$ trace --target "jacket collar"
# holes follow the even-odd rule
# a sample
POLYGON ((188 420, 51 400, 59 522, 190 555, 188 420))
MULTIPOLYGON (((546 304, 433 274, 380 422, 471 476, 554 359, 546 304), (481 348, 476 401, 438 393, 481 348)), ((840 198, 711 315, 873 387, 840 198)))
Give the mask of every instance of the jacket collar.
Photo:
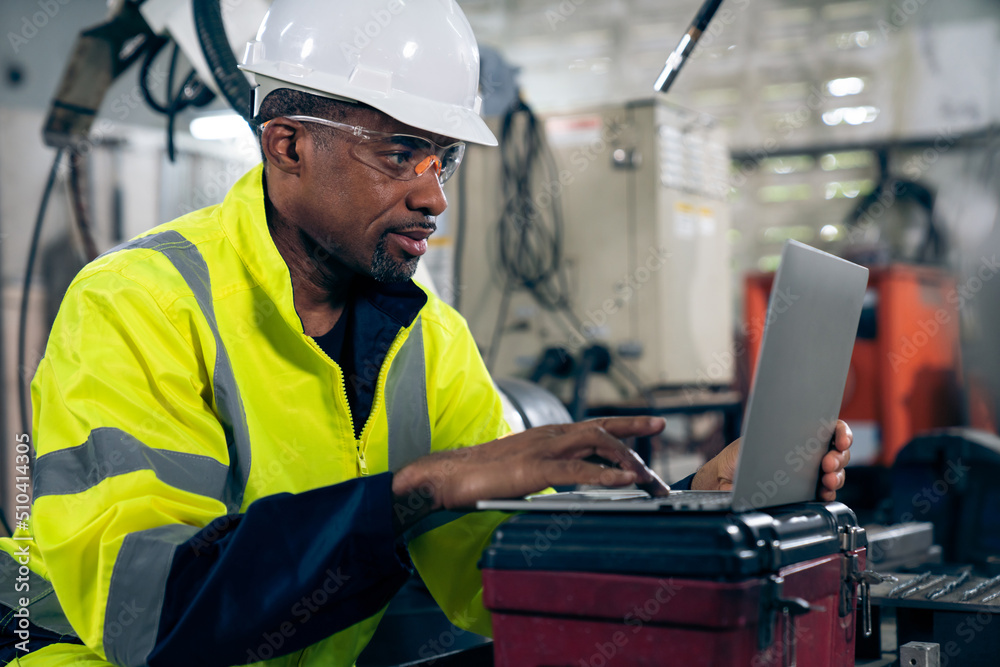
MULTIPOLYGON (((268 229, 264 203, 263 178, 263 164, 258 164, 244 175, 230 190, 221 207, 221 226, 252 277, 274 303, 284 319, 299 332, 303 332, 302 323, 295 309, 289 269, 276 247, 268 229)), ((356 282, 358 293, 402 328, 409 326, 427 301, 427 295, 411 281, 397 284, 383 284, 366 277, 360 277, 356 282)))

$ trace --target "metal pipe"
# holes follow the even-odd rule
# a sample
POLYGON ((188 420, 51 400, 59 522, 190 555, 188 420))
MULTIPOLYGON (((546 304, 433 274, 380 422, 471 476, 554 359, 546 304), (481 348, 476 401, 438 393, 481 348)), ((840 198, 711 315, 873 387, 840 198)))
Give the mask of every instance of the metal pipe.
POLYGON ((935 600, 948 594, 955 590, 969 580, 971 576, 971 571, 966 569, 958 578, 938 589, 927 593, 925 597, 930 600, 935 600))
POLYGON ((663 68, 654 85, 654 91, 666 93, 699 40, 721 4, 724 0, 706 0, 687 31, 681 39, 678 45, 667 59, 663 68))
POLYGON ((905 582, 899 584, 891 589, 888 594, 888 597, 894 597, 905 590, 910 588, 930 578, 932 575, 932 571, 927 571, 905 582))
POLYGON ((900 595, 900 598, 906 598, 918 592, 923 591, 936 585, 941 583, 947 579, 949 575, 940 575, 920 585, 905 591, 900 595))
POLYGON ((967 591, 961 596, 961 601, 967 601, 999 585, 1000 585, 1000 575, 998 575, 980 583, 967 591))

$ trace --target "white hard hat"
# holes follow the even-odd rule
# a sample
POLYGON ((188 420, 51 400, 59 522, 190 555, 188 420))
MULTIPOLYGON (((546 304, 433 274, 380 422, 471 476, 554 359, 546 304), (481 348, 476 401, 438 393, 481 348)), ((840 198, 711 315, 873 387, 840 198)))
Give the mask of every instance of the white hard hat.
POLYGON ((498 142, 480 116, 481 99, 478 95, 479 50, 470 25, 455 0, 275 0, 260 26, 255 40, 248 43, 240 69, 252 73, 258 85, 253 108, 255 117, 266 94, 278 88, 290 88, 337 99, 362 102, 409 126, 460 140, 493 146, 498 142))

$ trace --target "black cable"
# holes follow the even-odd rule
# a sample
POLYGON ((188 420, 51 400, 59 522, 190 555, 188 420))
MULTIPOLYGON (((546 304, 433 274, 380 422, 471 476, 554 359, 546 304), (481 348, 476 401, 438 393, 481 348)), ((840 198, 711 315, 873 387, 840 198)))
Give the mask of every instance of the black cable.
POLYGON ((158 113, 165 115, 169 114, 169 95, 167 105, 160 104, 153 96, 149 86, 148 77, 152 66, 157 56, 169 42, 169 40, 158 36, 151 39, 147 45, 146 50, 139 74, 139 85, 144 99, 151 108, 158 113))
MULTIPOLYGON (((859 203, 847 216, 846 223, 848 227, 859 227, 868 211, 877 203, 881 205, 881 199, 885 193, 890 193, 893 201, 908 200, 915 202, 927 212, 927 224, 919 245, 911 257, 899 257, 904 260, 933 265, 942 265, 946 262, 947 243, 940 222, 935 214, 935 205, 936 195, 934 191, 920 182, 894 177, 884 168, 880 179, 871 193, 860 199, 859 203)), ((880 215, 877 219, 880 240, 885 231, 886 219, 880 215)), ((886 249, 891 253, 891 247, 886 249)))
POLYGON ((28 408, 25 356, 27 329, 28 307, 32 275, 44 219, 63 154, 63 149, 59 148, 54 158, 40 204, 31 241, 24 278, 21 303, 20 304, 18 338, 18 391, 23 433, 31 434, 31 421, 28 408))
MULTIPOLYGON (((568 279, 563 262, 564 222, 560 200, 562 185, 559 181, 559 169, 545 139, 542 126, 529 106, 519 98, 504 115, 500 133, 500 159, 504 207, 497 224, 497 258, 504 290, 485 365, 491 371, 498 356, 512 293, 518 289, 526 289, 538 305, 548 311, 560 315, 582 336, 586 336, 585 325, 573 310, 568 279), (540 176, 548 185, 543 192, 536 193, 535 185, 540 176)), ((611 352, 611 368, 631 384, 647 403, 652 404, 652 396, 639 379, 617 354, 611 352)))
POLYGON ((176 118, 179 113, 190 106, 203 106, 211 99, 214 95, 197 77, 196 71, 192 69, 183 81, 178 91, 172 100, 168 114, 167 135, 167 142, 168 156, 171 162, 175 162, 175 142, 174 138, 176 118), (208 92, 208 97, 204 94, 208 92))
POLYGON ((86 182, 86 158, 82 153, 74 151, 70 155, 70 176, 69 181, 71 198, 75 221, 80 237, 86 262, 92 262, 99 254, 96 243, 93 237, 89 204, 84 193, 86 182))
POLYGON ((528 105, 519 98, 504 115, 500 135, 501 181, 504 206, 497 224, 497 260, 503 291, 503 295, 487 356, 487 367, 491 369, 498 356, 511 296, 514 291, 525 288, 543 309, 553 312, 562 311, 578 324, 569 307, 568 289, 562 265, 563 221, 557 193, 553 194, 551 185, 544 194, 550 199, 546 205, 536 202, 534 189, 536 174, 541 174, 550 184, 558 183, 558 172, 553 159, 547 160, 547 149, 539 122, 528 105))
POLYGON ((251 87, 243 73, 238 69, 236 60, 226 34, 222 16, 220 0, 193 0, 193 11, 196 30, 202 50, 216 83, 231 107, 245 119, 249 121, 252 117, 251 100, 251 87))
POLYGON ((175 162, 174 128, 176 115, 179 110, 180 100, 182 92, 174 94, 174 80, 179 52, 179 45, 175 42, 170 61, 166 85, 168 103, 167 112, 167 150, 168 158, 171 163, 175 162))
POLYGON ((558 183, 558 172, 545 144, 540 124, 531 109, 520 99, 504 116, 500 144, 504 206, 497 228, 498 263, 506 285, 528 290, 545 310, 570 312, 568 283, 562 266, 563 221, 558 191, 554 192, 558 183), (536 198, 534 186, 536 173, 540 173, 550 186, 536 198), (549 204, 542 205, 543 196, 548 198, 549 204))
MULTIPOLYGON (((504 292, 487 356, 487 368, 491 370, 498 355, 512 292, 524 288, 543 309, 560 315, 582 336, 586 335, 584 322, 573 312, 567 275, 563 265, 564 221, 560 202, 561 190, 558 167, 545 141, 542 125, 526 103, 519 98, 504 115, 499 143, 504 207, 497 225, 498 261, 504 292), (549 186, 537 194, 535 185, 539 177, 549 186)), ((618 355, 611 352, 612 368, 637 390, 647 403, 651 403, 651 395, 618 355)))

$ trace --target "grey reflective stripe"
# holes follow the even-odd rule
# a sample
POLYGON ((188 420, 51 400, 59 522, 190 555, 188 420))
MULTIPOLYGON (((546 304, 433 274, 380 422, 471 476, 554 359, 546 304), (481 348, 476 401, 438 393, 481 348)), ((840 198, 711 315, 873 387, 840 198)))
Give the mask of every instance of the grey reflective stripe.
POLYGON ((420 521, 404 533, 404 542, 407 544, 414 539, 428 532, 465 516, 467 516, 468 512, 446 511, 439 511, 432 514, 420 521))
POLYGON ((95 486, 106 478, 141 470, 152 470, 161 481, 181 490, 218 499, 223 498, 228 475, 228 467, 211 457, 151 448, 129 434, 116 428, 104 427, 92 430, 85 443, 76 447, 46 453, 37 459, 34 480, 34 497, 80 493, 95 486))
MULTIPOLYGON (((18 581, 20 564, 13 555, 5 551, 0 551, 0 605, 6 606, 10 611, 0 609, 0 632, 12 619, 13 614, 20 606, 20 598, 27 597, 29 601, 28 608, 30 623, 61 635, 77 636, 62 610, 51 584, 35 572, 29 571, 26 581, 18 581), (27 588, 23 589, 23 584, 27 584, 27 588)), ((16 547, 28 543, 14 541, 16 547)))
POLYGON ((118 665, 134 666, 145 665, 156 641, 167 580, 176 549, 200 531, 198 527, 179 524, 171 524, 129 534, 125 537, 116 559, 111 578, 105 615, 103 640, 105 653, 111 662, 118 665))
POLYGON ((218 328, 215 315, 208 267, 198 249, 180 234, 171 230, 139 238, 114 248, 107 253, 133 249, 152 249, 165 255, 185 280, 199 305, 212 331, 216 345, 216 361, 213 376, 213 388, 220 419, 226 438, 230 461, 229 472, 229 481, 223 501, 232 512, 240 508, 250 471, 251 459, 249 432, 241 398, 229 358, 218 328))
POLYGON ((391 472, 396 472, 419 457, 429 454, 431 450, 431 432, 427 400, 425 360, 422 330, 422 320, 418 317, 411 329, 409 336, 395 356, 386 378, 385 394, 388 428, 388 467, 391 472))

